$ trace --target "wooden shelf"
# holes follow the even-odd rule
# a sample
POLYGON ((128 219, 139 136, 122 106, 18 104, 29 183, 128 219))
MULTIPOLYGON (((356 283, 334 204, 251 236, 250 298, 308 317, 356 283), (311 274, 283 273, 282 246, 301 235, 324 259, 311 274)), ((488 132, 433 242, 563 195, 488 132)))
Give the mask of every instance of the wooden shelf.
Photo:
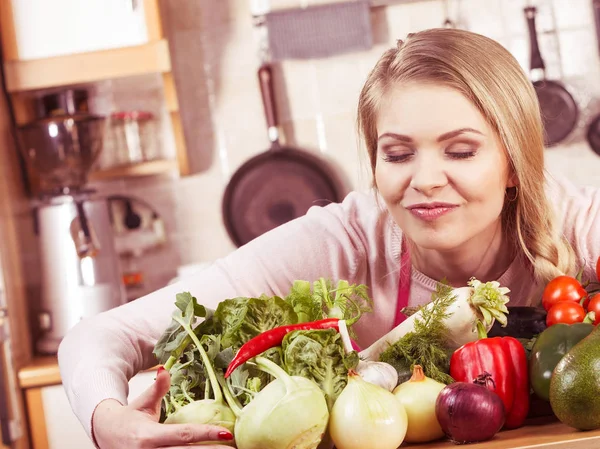
POLYGON ((166 39, 162 39, 143 45, 95 52, 75 54, 44 59, 23 61, 6 61, 4 65, 7 88, 9 92, 15 92, 86 83, 108 79, 152 73, 168 73, 171 69, 169 49, 166 39))
POLYGON ((135 177, 164 174, 178 170, 178 164, 176 160, 156 160, 135 164, 115 167, 103 170, 92 172, 89 177, 89 181, 98 181, 118 178, 135 177))

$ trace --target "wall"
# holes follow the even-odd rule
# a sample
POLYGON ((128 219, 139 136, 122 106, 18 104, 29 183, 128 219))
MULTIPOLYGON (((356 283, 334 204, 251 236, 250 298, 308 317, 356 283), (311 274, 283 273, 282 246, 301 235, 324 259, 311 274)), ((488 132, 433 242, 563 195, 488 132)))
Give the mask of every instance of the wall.
MULTIPOLYGON (((230 176, 244 161, 268 148, 267 133, 256 75, 259 63, 258 40, 253 25, 251 7, 265 2, 242 0, 163 0, 163 11, 173 55, 174 69, 192 164, 198 173, 187 178, 165 177, 97 184, 101 191, 127 193, 149 201, 165 218, 170 240, 168 248, 145 257, 143 263, 150 280, 146 290, 160 286, 173 276, 178 265, 211 261, 235 249, 224 229, 221 216, 221 196, 230 176)), ((442 25, 447 14, 461 27, 490 36, 510 50, 526 69, 529 63, 529 47, 523 10, 526 0, 423 0, 372 9, 371 16, 375 44, 370 51, 346 54, 318 60, 285 61, 275 66, 277 105, 285 142, 314 151, 333 160, 346 175, 354 188, 368 188, 370 177, 356 137, 355 110, 359 91, 369 71, 383 51, 410 32, 442 25)), ((600 109, 597 100, 600 96, 600 62, 590 0, 542 0, 533 2, 539 9, 538 23, 542 50, 546 63, 548 77, 561 79, 571 87, 582 108, 580 126, 565 143, 546 152, 548 166, 551 171, 561 171, 576 181, 600 185, 600 158, 594 154, 583 140, 585 125, 600 109)), ((299 6, 318 2, 303 0, 272 0, 272 7, 299 6)))

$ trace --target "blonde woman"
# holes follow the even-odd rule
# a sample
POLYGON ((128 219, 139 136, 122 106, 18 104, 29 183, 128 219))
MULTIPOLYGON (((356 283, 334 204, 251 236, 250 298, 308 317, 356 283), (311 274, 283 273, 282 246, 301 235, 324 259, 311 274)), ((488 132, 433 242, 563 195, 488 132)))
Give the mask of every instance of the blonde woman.
POLYGON ((511 305, 539 303, 539 287, 559 274, 572 274, 584 264, 587 277, 593 277, 593 263, 600 255, 600 231, 594 226, 600 211, 600 193, 593 189, 586 190, 548 178, 544 172, 542 126, 536 94, 517 62, 500 44, 480 35, 454 29, 435 29, 416 33, 386 52, 373 69, 360 95, 358 119, 370 160, 375 188, 371 194, 352 193, 340 204, 312 208, 307 215, 263 235, 201 273, 77 325, 64 340, 58 352, 62 378, 75 413, 100 448, 133 448, 182 447, 187 443, 210 440, 227 442, 233 436, 223 428, 201 425, 159 425, 160 400, 169 388, 169 374, 161 370, 154 385, 133 403, 126 404, 127 380, 139 371, 156 363, 152 355, 153 346, 170 321, 175 294, 185 290, 201 296, 203 304, 214 307, 224 298, 265 294, 285 295, 295 279, 311 280, 323 277, 367 284, 375 304, 374 312, 363 316, 357 327, 358 343, 364 348, 389 331, 403 318, 400 308, 428 302, 437 281, 445 277, 455 286, 464 286, 473 275, 481 281, 497 280, 511 289, 511 305))

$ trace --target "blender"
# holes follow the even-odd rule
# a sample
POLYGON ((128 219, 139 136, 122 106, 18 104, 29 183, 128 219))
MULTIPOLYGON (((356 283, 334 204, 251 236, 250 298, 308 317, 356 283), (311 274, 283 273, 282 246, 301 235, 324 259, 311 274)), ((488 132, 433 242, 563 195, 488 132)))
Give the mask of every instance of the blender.
POLYGON ((40 336, 36 343, 37 352, 44 354, 55 354, 65 333, 81 320, 123 304, 125 299, 113 234, 108 199, 85 187, 88 175, 102 148, 105 118, 80 111, 61 110, 58 114, 43 117, 19 128, 18 133, 21 149, 30 174, 38 184, 38 197, 35 204, 41 267, 41 287, 40 308, 37 314, 37 320, 40 336))

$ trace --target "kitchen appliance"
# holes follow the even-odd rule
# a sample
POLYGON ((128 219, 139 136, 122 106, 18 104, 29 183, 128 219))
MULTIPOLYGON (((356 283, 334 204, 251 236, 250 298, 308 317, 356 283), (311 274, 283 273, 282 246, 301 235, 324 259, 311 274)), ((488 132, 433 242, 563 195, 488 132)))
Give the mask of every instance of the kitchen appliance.
POLYGON ((67 331, 82 319, 123 304, 125 296, 121 281, 118 257, 115 250, 108 200, 85 188, 88 174, 101 151, 104 129, 104 118, 85 113, 59 114, 42 118, 19 128, 20 146, 29 170, 39 183, 39 197, 35 202, 37 232, 39 239, 41 270, 41 293, 38 323, 41 335, 37 343, 37 351, 46 354, 54 354, 67 331))

